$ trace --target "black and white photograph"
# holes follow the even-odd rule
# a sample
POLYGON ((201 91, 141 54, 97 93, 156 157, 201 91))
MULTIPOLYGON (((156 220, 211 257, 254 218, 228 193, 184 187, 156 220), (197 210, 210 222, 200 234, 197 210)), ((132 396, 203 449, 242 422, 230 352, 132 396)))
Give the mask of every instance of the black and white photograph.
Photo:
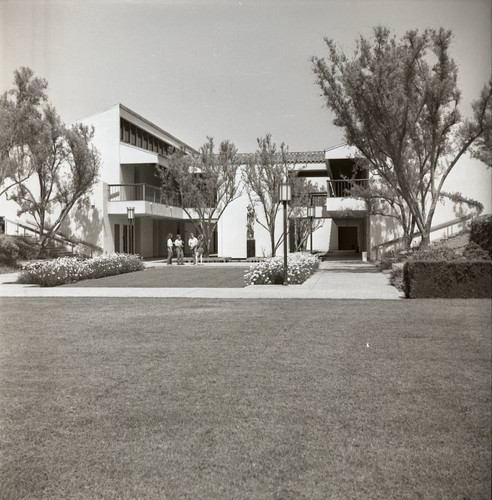
POLYGON ((483 0, 0 0, 0 500, 137 499, 368 500, 492 500, 492 1, 483 0))

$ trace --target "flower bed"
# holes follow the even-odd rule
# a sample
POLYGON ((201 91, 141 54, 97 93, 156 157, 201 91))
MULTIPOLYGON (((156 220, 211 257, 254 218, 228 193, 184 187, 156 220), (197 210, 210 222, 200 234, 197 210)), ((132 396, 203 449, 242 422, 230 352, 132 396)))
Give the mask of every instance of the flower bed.
MULTIPOLYGON (((245 274, 245 281, 247 285, 258 284, 283 284, 284 278, 284 260, 282 256, 279 256, 267 259, 250 267, 250 268, 245 274)), ((319 266, 319 261, 317 257, 306 253, 294 253, 288 255, 287 264, 287 280, 288 284, 301 284, 309 278, 319 266)))
POLYGON ((77 257, 64 257, 55 259, 51 261, 37 262, 24 266, 18 280, 19 283, 28 284, 37 284, 43 287, 56 286, 88 279, 92 279, 143 270, 144 266, 141 256, 136 255, 113 253, 85 260, 77 257))

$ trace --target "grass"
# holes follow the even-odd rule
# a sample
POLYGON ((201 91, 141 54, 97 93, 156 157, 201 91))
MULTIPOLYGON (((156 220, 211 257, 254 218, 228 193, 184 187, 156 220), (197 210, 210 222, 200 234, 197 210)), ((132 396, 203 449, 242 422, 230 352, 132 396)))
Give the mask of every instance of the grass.
POLYGON ((466 300, 385 301, 327 300, 235 300, 3 298, 0 305, 0 444, 1 498, 88 498, 127 499, 134 498, 383 499, 490 498, 491 463, 490 448, 491 372, 490 301, 466 300))
POLYGON ((248 267, 234 266, 188 266, 182 266, 172 265, 172 266, 149 268, 142 271, 96 279, 82 281, 64 286, 75 287, 111 287, 154 288, 165 287, 176 288, 240 288, 245 286, 244 274, 248 267))

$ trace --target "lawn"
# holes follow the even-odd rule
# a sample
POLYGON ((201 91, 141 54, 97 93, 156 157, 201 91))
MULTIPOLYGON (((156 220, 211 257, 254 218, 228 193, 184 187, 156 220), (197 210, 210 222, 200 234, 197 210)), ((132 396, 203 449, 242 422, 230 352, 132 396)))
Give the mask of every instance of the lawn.
POLYGON ((75 287, 113 287, 154 288, 166 287, 175 288, 238 288, 245 287, 244 273, 250 267, 246 266, 226 266, 195 266, 191 265, 179 266, 175 265, 162 267, 148 268, 143 271, 135 272, 102 278, 87 280, 62 286, 75 287))
POLYGON ((491 461, 491 377, 490 300, 361 301, 351 300, 238 300, 2 298, 0 304, 0 475, 0 498, 69 498, 318 499, 336 498, 351 499, 490 499, 491 461))

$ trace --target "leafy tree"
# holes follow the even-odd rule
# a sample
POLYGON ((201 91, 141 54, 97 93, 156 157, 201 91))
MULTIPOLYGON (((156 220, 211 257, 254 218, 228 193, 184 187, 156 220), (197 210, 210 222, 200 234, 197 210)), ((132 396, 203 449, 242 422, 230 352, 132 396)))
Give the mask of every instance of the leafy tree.
POLYGON ((271 255, 275 256, 276 250, 280 244, 276 242, 275 237, 276 220, 280 205, 279 193, 280 185, 288 180, 288 148, 283 142, 278 150, 276 144, 272 142, 271 134, 267 134, 264 138, 257 138, 258 149, 254 155, 249 155, 243 171, 243 176, 251 206, 254 208, 254 214, 256 222, 267 230, 270 236, 271 250, 271 255), (260 214, 256 208, 259 207, 260 214))
POLYGON ((327 60, 313 57, 313 69, 328 107, 335 115, 334 124, 343 128, 347 143, 356 147, 362 163, 377 177, 384 192, 383 201, 392 201, 403 216, 409 229, 414 223, 422 238, 422 245, 428 245, 432 221, 438 202, 442 197, 444 182, 458 161, 472 145, 486 137, 490 137, 491 86, 485 87, 472 107, 473 119, 463 119, 458 109, 460 94, 457 84, 457 65, 449 55, 452 33, 446 30, 409 31, 399 40, 385 27, 375 27, 372 40, 360 37, 354 57, 350 59, 338 48, 333 40, 325 39, 329 52, 327 60))
POLYGON ((226 140, 221 142, 216 154, 214 140, 208 136, 206 143, 200 149, 199 154, 189 155, 182 151, 173 151, 168 158, 167 165, 156 167, 162 183, 161 189, 165 198, 173 205, 181 207, 193 222, 197 233, 203 235, 205 246, 205 254, 208 255, 213 232, 226 207, 241 194, 241 186, 238 180, 238 171, 239 167, 237 149, 232 142, 226 140))
POLYGON ((46 80, 35 76, 32 70, 26 67, 22 67, 14 72, 14 88, 4 93, 0 98, 0 196, 8 191, 11 187, 20 184, 29 178, 33 172, 33 166, 30 155, 29 146, 39 134, 43 126, 43 119, 41 107, 47 100, 46 90, 47 86, 46 80))
POLYGON ((39 233, 40 241, 40 255, 44 254, 50 241, 54 237, 76 202, 89 192, 97 181, 100 161, 98 153, 91 143, 93 138, 94 130, 80 124, 68 128, 63 124, 54 107, 46 102, 44 91, 47 82, 33 76, 33 72, 25 67, 15 73, 15 89, 2 96, 1 107, 2 116, 0 135, 2 139, 2 171, 10 185, 5 188, 10 198, 19 205, 18 216, 27 213, 33 216, 39 233), (12 130, 5 130, 4 126, 13 126, 12 130), (9 99, 9 95, 14 95, 14 101, 9 99))
POLYGON ((320 187, 307 179, 296 177, 292 172, 290 181, 294 186, 293 198, 290 204, 289 218, 292 223, 294 234, 294 239, 295 251, 305 250, 311 233, 322 227, 324 223, 324 219, 313 219, 312 221, 307 217, 307 208, 312 202, 312 194, 320 191, 320 187))
MULTIPOLYGON (((492 107, 489 105, 486 110, 484 118, 485 125, 484 130, 485 128, 484 134, 477 139, 471 146, 471 153, 472 157, 479 159, 489 167, 492 167, 492 107)), ((492 80, 491 83, 492 86, 492 80)))
MULTIPOLYGON (((264 138, 257 138, 258 148, 255 154, 247 156, 247 160, 243 172, 243 176, 250 202, 257 223, 268 231, 270 237, 271 255, 275 256, 277 250, 283 241, 283 234, 277 241, 275 235, 277 217, 280 207, 279 190, 282 183, 289 182, 291 186, 292 198, 288 208, 288 218, 294 221, 294 226, 296 234, 296 244, 299 248, 304 244, 309 234, 309 220, 305 218, 306 208, 309 204, 309 194, 317 190, 312 183, 295 175, 294 164, 291 160, 287 146, 283 143, 278 147, 272 140, 271 134, 267 134, 264 138)), ((319 227, 320 222, 316 221, 316 227, 319 227)))

